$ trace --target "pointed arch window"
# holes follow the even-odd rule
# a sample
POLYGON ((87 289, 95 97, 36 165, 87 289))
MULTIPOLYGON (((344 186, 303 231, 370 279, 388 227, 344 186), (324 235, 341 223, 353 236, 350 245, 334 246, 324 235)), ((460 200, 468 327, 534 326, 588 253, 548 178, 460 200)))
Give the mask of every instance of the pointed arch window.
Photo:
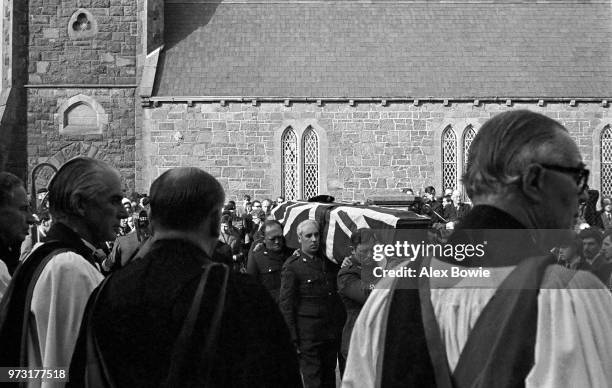
POLYGON ((307 199, 318 195, 319 167, 319 140, 317 135, 310 126, 304 133, 303 138, 303 193, 302 197, 307 199))
POLYGON ((291 127, 286 128, 281 137, 281 145, 282 149, 281 158, 281 168, 282 172, 281 183, 281 190, 286 200, 305 199, 310 198, 319 194, 320 169, 320 162, 319 158, 320 150, 320 140, 318 135, 313 128, 309 126, 302 132, 296 131, 291 127))
POLYGON ((283 132, 281 140, 282 152, 282 185, 281 190, 285 199, 289 200, 298 198, 298 146, 296 132, 290 127, 283 132))
POLYGON ((457 141, 455 133, 451 126, 449 126, 442 132, 442 192, 447 189, 455 189, 457 182, 457 141))
POLYGON ((469 151, 469 149, 475 137, 476 133, 472 126, 471 125, 466 128, 466 129, 464 133, 463 140, 463 172, 465 173, 467 170, 467 166, 469 151))
POLYGON ((601 189, 601 197, 608 197, 612 196, 612 127, 608 125, 602 132, 601 141, 601 189))

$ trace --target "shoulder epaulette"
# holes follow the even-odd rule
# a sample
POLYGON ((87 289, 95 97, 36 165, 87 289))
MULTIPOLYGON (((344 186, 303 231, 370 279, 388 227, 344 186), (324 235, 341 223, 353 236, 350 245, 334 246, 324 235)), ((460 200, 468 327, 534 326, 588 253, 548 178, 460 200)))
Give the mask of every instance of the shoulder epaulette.
POLYGON ((288 257, 286 261, 288 262, 297 260, 298 259, 301 257, 300 251, 299 250, 295 250, 292 255, 288 257))

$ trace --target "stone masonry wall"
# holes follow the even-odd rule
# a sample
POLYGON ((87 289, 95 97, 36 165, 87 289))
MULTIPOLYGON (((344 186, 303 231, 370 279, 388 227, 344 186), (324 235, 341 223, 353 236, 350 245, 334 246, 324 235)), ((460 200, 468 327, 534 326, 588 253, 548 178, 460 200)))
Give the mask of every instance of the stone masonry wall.
POLYGON ((126 191, 130 193, 134 187, 134 89, 28 89, 28 164, 30 172, 37 164, 49 161, 52 157, 60 164, 74 156, 81 155, 87 155, 107 161, 121 172, 126 191), (69 98, 79 94, 87 95, 96 99, 102 106, 108 116, 108 128, 101 135, 60 135, 57 120, 55 116, 60 106, 69 98))
MULTIPOLYGON (((325 103, 321 106, 308 103, 294 103, 287 107, 281 103, 261 103, 256 106, 245 103, 228 103, 227 107, 216 103, 197 103, 190 107, 183 103, 164 103, 157 107, 145 109, 143 127, 143 186, 138 190, 147 191, 153 179, 166 169, 178 166, 199 166, 219 178, 226 190, 229 198, 240 199, 244 193, 256 198, 275 197, 280 193, 281 166, 280 135, 287 126, 302 127, 310 125, 316 130, 320 137, 321 178, 320 187, 338 199, 349 200, 362 200, 370 196, 398 193, 401 188, 410 187, 417 189, 430 185, 440 189, 442 183, 441 162, 441 132, 450 124, 455 131, 459 145, 464 129, 471 125, 476 131, 492 115, 510 109, 528 109, 546 114, 564 124, 578 144, 586 163, 592 170, 591 186, 599 189, 599 141, 603 128, 612 123, 610 109, 598 103, 579 103, 573 108, 567 103, 548 103, 541 107, 534 103, 517 103, 510 107, 496 103, 452 103, 448 106, 438 103, 424 103, 416 106, 411 103, 391 103, 385 107, 377 103, 358 103, 354 106, 344 103, 325 103)), ((463 158, 458 144, 459 162, 463 158)))
POLYGON ((126 191, 131 192, 135 185, 134 171, 135 137, 135 101, 137 77, 137 55, 141 52, 142 24, 138 19, 138 9, 145 9, 141 0, 29 0, 28 80, 27 99, 27 159, 29 172, 39 163, 48 162, 58 166, 70 158, 79 155, 88 155, 107 161, 121 172, 126 191), (90 107, 100 104, 104 111, 104 120, 97 119, 101 134, 82 135, 74 127, 69 134, 60 134, 60 112, 69 112, 76 105, 63 104, 69 99, 80 94, 95 100, 90 107))
POLYGON ((137 23, 137 2, 133 0, 29 0, 30 22, 29 49, 29 63, 28 68, 30 84, 56 84, 60 83, 79 84, 97 83, 104 84, 134 84, 136 80, 136 47, 139 42, 137 23), (97 24, 97 32, 89 39, 70 39, 68 32, 72 27, 71 18, 78 9, 85 9, 93 15, 93 19, 83 25, 84 30, 97 24))
POLYGON ((3 3, 2 43, 2 89, 0 93, 0 170, 6 169, 25 180, 27 160, 26 153, 27 144, 25 119, 26 115, 26 93, 23 87, 27 72, 26 66, 27 54, 27 40, 28 26, 27 3, 19 1, 8 1, 3 3))

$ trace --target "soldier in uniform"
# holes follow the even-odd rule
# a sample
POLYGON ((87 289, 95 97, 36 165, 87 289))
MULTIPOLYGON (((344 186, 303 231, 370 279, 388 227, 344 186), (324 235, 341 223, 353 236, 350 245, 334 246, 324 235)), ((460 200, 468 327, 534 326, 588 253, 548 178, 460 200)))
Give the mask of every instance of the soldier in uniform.
POLYGON ((264 222, 263 230, 264 234, 264 238, 263 242, 258 244, 250 253, 247 264, 247 273, 257 278, 270 293, 274 300, 278 303, 281 283, 281 270, 285 261, 292 254, 293 250, 289 249, 285 244, 282 225, 277 220, 269 220, 264 222))
MULTIPOLYGON (((300 367, 305 387, 335 387, 335 374, 336 360, 339 352, 341 333, 345 318, 344 307, 338 294, 336 279, 339 267, 319 254, 319 227, 317 221, 307 220, 298 225, 297 232, 301 248, 288 258, 282 269, 279 307, 287 323, 300 357, 300 367)), ((342 371, 344 365, 343 360, 339 362, 342 371)))

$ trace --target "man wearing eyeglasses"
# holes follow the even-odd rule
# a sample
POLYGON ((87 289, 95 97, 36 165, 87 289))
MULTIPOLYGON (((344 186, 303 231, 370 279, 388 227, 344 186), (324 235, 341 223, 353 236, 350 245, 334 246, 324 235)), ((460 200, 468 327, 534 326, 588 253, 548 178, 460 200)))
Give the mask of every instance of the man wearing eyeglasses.
POLYGON ((281 280, 281 273, 282 267, 287 258, 294 252, 286 247, 284 238, 282 225, 278 221, 272 220, 268 220, 263 223, 264 245, 261 249, 251 251, 248 258, 247 267, 247 273, 257 278, 270 293, 274 300, 278 303, 281 280))
POLYGON ((578 202, 586 198, 586 186, 589 175, 576 144, 561 124, 543 115, 525 110, 517 110, 496 115, 483 125, 471 144, 463 183, 475 206, 449 238, 447 244, 455 248, 454 252, 405 264, 406 268, 446 270, 471 270, 474 276, 460 275, 456 277, 428 276, 384 279, 373 292, 355 323, 342 387, 465 386, 547 387, 574 386, 608 387, 612 377, 612 295, 592 273, 557 266, 550 250, 558 237, 568 236, 578 213, 578 202), (467 257, 455 249, 481 243, 482 254, 467 257))

